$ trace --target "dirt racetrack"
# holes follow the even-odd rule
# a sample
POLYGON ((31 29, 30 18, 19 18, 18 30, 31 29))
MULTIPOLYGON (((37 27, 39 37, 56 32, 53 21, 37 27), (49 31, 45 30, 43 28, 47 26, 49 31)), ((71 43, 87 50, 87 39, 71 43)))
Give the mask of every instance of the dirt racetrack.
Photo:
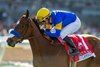
POLYGON ((13 48, 6 48, 6 49, 5 53, 3 57, 3 61, 23 61, 21 62, 26 61, 32 62, 33 58, 32 55, 31 48, 25 49, 21 47, 15 48, 17 47, 13 48))

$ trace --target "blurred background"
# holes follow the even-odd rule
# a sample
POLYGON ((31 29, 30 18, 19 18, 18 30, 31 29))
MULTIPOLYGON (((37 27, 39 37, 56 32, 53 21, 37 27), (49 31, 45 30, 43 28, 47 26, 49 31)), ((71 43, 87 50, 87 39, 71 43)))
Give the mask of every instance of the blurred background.
MULTIPOLYGON (((30 16, 35 16, 37 11, 42 7, 46 7, 50 9, 51 10, 57 10, 55 9, 62 10, 71 11, 77 14, 81 20, 82 24, 82 26, 79 32, 79 33, 88 34, 86 33, 90 34, 95 35, 99 37, 100 35, 100 0, 0 0, 0 45, 5 45, 5 46, 1 46, 4 48, 2 50, 0 47, 2 57, 0 58, 2 58, 2 62, 0 63, 1 67, 4 65, 6 66, 15 64, 15 63, 11 61, 15 61, 17 63, 16 65, 29 62, 30 67, 31 67, 32 58, 31 53, 31 51, 28 41, 25 41, 21 44, 17 44, 19 45, 15 48, 14 49, 12 48, 7 47, 5 48, 6 44, 6 41, 5 41, 8 35, 8 31, 9 29, 14 27, 19 18, 24 14, 27 9, 30 11, 30 16), (23 52, 23 55, 25 55, 26 58, 30 58, 28 59, 23 58, 25 56, 21 56, 20 57, 18 56, 22 54, 23 52), (23 49, 27 47, 28 47, 28 49, 23 49), (27 54, 30 54, 30 56, 27 56, 27 54), (27 44, 25 45, 22 44, 27 44), (17 57, 15 57, 16 55, 17 57), (5 39, 2 39, 3 38, 5 39)), ((25 67, 24 65, 23 67, 25 67)), ((26 65, 27 66, 28 64, 26 65)), ((10 67, 12 66, 9 66, 10 67)))

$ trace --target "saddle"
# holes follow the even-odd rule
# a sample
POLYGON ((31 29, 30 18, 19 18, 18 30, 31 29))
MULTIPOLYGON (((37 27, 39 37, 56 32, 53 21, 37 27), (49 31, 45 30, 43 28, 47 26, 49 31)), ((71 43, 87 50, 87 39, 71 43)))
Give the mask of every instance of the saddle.
POLYGON ((56 38, 58 39, 60 43, 64 43, 63 45, 65 49, 67 54, 68 54, 71 61, 73 62, 77 62, 82 61, 88 58, 92 57, 96 57, 96 56, 92 47, 88 42, 85 37, 81 35, 76 34, 74 35, 73 35, 68 36, 72 39, 80 53, 74 56, 70 55, 70 50, 67 44, 67 43, 64 42, 64 40, 60 38, 56 38))

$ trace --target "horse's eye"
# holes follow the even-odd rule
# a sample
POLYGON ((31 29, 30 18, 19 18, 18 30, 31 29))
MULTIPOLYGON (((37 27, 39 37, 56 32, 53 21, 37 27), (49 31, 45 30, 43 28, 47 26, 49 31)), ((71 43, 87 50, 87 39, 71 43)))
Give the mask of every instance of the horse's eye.
POLYGON ((21 28, 25 26, 22 24, 20 24, 19 27, 21 27, 21 28))
POLYGON ((23 28, 24 28, 24 25, 20 26, 23 28))

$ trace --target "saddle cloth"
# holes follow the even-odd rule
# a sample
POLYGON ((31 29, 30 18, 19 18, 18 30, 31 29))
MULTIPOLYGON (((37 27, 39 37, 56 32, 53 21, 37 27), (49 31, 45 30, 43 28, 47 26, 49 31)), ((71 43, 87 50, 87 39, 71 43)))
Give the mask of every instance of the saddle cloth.
POLYGON ((92 47, 88 42, 84 36, 77 34, 72 35, 68 36, 72 39, 80 53, 79 55, 72 56, 69 54, 68 45, 66 43, 65 44, 63 39, 59 38, 58 39, 61 43, 64 43, 64 48, 65 48, 66 52, 67 53, 69 57, 72 62, 79 62, 83 60, 87 59, 91 57, 96 57, 96 56, 93 49, 92 48, 92 47))

